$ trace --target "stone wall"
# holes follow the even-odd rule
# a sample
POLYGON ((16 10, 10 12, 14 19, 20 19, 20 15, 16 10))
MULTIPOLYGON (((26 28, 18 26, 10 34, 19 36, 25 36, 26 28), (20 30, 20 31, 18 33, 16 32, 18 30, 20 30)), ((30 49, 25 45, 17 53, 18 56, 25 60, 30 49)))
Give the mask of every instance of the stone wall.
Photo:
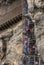
POLYGON ((29 15, 32 19, 35 24, 35 31, 36 39, 36 43, 38 47, 39 52, 41 55, 44 61, 44 0, 27 0, 28 6, 28 11, 29 15))

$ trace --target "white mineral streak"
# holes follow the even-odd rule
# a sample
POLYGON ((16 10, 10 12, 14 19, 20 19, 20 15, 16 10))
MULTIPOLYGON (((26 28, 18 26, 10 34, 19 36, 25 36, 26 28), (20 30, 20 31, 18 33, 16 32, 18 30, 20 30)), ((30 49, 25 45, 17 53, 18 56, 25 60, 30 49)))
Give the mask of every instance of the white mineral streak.
POLYGON ((28 4, 28 6, 29 12, 32 12, 34 8, 34 0, 27 0, 28 4))

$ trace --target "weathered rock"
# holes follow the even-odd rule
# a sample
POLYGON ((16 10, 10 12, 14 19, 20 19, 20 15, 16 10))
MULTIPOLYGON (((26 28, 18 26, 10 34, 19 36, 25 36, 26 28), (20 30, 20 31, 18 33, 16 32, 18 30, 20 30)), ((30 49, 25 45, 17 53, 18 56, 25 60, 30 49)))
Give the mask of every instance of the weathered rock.
POLYGON ((39 7, 43 8, 44 6, 44 0, 35 0, 35 4, 39 9, 39 7))
MULTIPOLYGON (((43 59, 44 61, 44 8, 43 10, 44 5, 44 1, 38 0, 27 0, 28 4, 28 10, 29 8, 28 12, 30 17, 31 17, 35 24, 35 31, 36 39, 36 43, 38 48, 38 52, 42 55, 41 56, 43 59), (36 4, 37 9, 36 7, 36 11, 34 8, 36 4)), ((9 39, 11 40, 7 41, 7 46, 6 59, 3 59, 1 62, 2 55, 3 57, 2 45, 2 41, 0 41, 0 65, 4 65, 4 63, 8 63, 10 65, 22 65, 22 60, 21 59, 23 54, 22 53, 22 46, 23 48, 22 43, 21 38, 22 40, 22 34, 20 33, 22 33, 21 29, 22 31, 21 27, 17 26, 19 27, 15 27, 17 28, 21 28, 16 30, 14 28, 13 32, 13 36, 9 39)), ((7 34, 7 32, 5 33, 6 32, 2 33, 0 37, 6 34, 7 34)), ((9 29, 8 31, 10 31, 9 29)), ((12 30, 12 29, 11 28, 11 30, 12 30)), ((9 35, 9 32, 8 33, 9 35)))
POLYGON ((28 8, 30 9, 29 14, 30 12, 29 16, 31 14, 32 15, 33 13, 33 18, 31 15, 32 20, 34 20, 35 26, 35 31, 36 39, 36 43, 38 47, 38 50, 41 55, 41 56, 44 61, 44 50, 43 52, 44 48, 44 0, 33 0, 34 2, 33 3, 29 1, 33 1, 31 0, 27 0, 28 4, 28 8), (30 10, 31 12, 31 8, 32 8, 34 12, 31 13, 30 10), (33 8, 34 6, 35 8, 33 8), (30 5, 31 4, 31 7, 30 5), (34 4, 34 5, 33 6, 33 4, 34 4), (35 7, 35 6, 36 6, 37 7, 35 7))
POLYGON ((2 40, 0 40, 0 60, 1 62, 1 58, 3 57, 2 45, 2 40))
POLYGON ((29 12, 33 12, 34 6, 34 0, 27 0, 29 12))
MULTIPOLYGON (((19 25, 15 27, 17 28, 14 28, 9 31, 8 30, 2 34, 1 34, 0 38, 1 36, 5 36, 8 37, 4 39, 8 41, 6 41, 7 46, 6 57, 7 58, 3 59, 2 58, 1 65, 4 65, 5 62, 5 64, 8 63, 10 65, 22 65, 22 60, 21 59, 23 54, 22 53, 22 46, 23 48, 22 43, 22 27, 20 23, 20 25, 18 24, 19 25), (11 30, 13 31, 13 36, 10 37, 10 38, 11 39, 7 40, 9 38, 9 34, 11 35, 11 33, 12 35, 11 30), (5 35, 6 34, 8 35, 5 35)), ((3 43, 2 42, 2 44, 3 44, 3 43)), ((1 46, 1 48, 2 48, 2 47, 1 46)))

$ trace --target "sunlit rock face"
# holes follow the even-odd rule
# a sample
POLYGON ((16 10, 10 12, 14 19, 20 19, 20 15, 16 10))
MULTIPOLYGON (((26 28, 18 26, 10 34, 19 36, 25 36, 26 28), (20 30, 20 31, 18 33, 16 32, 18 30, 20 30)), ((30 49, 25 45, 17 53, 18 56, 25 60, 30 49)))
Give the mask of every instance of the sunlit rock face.
POLYGON ((1 62, 1 58, 3 57, 2 45, 2 40, 0 40, 0 60, 1 62))
POLYGON ((44 6, 44 0, 35 0, 35 4, 39 9, 39 7, 43 8, 44 6))
POLYGON ((34 8, 34 0, 27 0, 29 12, 32 12, 34 8))
MULTIPOLYGON (((22 50, 23 45, 22 42, 22 29, 19 25, 18 27, 16 26, 17 29, 15 31, 15 27, 14 29, 10 29, 13 30, 13 36, 6 42, 7 44, 7 50, 6 55, 6 59, 2 59, 1 61, 2 56, 3 57, 2 45, 3 43, 1 39, 0 41, 0 65, 4 65, 4 64, 8 63, 8 65, 22 65, 22 60, 21 59, 23 55, 22 50)), ((28 10, 29 8, 28 12, 32 19, 35 24, 35 32, 36 38, 36 42, 38 49, 38 50, 41 55, 41 56, 43 59, 44 61, 44 9, 43 11, 44 6, 44 1, 42 0, 43 1, 39 0, 27 0, 28 4, 28 10), (43 4, 41 4, 42 2, 43 4), (35 7, 36 5, 36 9, 35 7)), ((7 32, 5 33, 4 31, 3 35, 7 34, 7 32)), ((22 27, 23 27, 23 26, 22 25, 22 27)), ((10 31, 10 30, 9 30, 9 31, 10 31)))
POLYGON ((22 65, 22 55, 23 57, 22 48, 23 47, 22 40, 22 23, 19 23, 17 26, 11 29, 6 30, 6 31, 1 34, 0 35, 0 39, 2 36, 6 36, 8 38, 5 38, 7 46, 6 56, 7 57, 2 59, 3 55, 4 54, 2 50, 2 47, 3 43, 1 38, 0 43, 0 63, 1 61, 0 65, 8 64, 9 65, 22 65), (9 39, 8 35, 10 35, 13 34, 9 39), (13 33, 10 32, 13 31, 13 33))
POLYGON ((28 4, 28 9, 29 7, 28 11, 29 9, 29 15, 30 15, 32 19, 35 24, 35 32, 36 38, 36 42, 38 49, 38 50, 41 55, 41 56, 43 59, 44 61, 44 0, 27 0, 28 4), (31 6, 30 7, 30 5, 31 5, 31 6), (34 10, 31 10, 32 9, 34 10), (30 11, 31 11, 31 12, 30 13, 30 11))
POLYGON ((7 56, 6 61, 8 61, 14 64, 11 65, 15 64, 13 65, 21 65, 22 63, 21 59, 22 57, 22 42, 20 41, 21 39, 21 36, 19 37, 20 39, 19 41, 17 41, 15 40, 15 36, 13 34, 13 36, 8 43, 9 43, 7 46, 7 56))
POLYGON ((35 26, 36 41, 38 42, 36 44, 37 44, 40 53, 44 61, 44 51, 43 51, 44 50, 44 13, 40 12, 37 13, 37 15, 35 15, 35 18, 37 18, 38 21, 37 22, 35 26), (38 17, 38 18, 37 18, 38 17))

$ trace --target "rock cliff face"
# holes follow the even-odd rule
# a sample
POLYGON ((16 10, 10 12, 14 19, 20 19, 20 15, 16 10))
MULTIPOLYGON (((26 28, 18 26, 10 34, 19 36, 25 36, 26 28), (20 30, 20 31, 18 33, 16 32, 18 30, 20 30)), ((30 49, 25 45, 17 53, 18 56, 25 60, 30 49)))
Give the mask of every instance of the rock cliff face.
POLYGON ((27 0, 28 4, 28 12, 30 16, 35 24, 35 31, 36 39, 36 43, 38 47, 38 50, 41 55, 41 56, 43 59, 44 61, 44 0, 27 0))
POLYGON ((0 65, 5 65, 3 64, 12 65, 22 65, 22 61, 21 60, 23 55, 22 52, 22 46, 23 48, 22 43, 22 39, 21 41, 22 37, 22 22, 20 23, 16 26, 11 29, 6 30, 6 31, 1 34, 0 35, 0 39, 1 37, 0 42, 0 65), (7 47, 6 45, 7 50, 6 51, 6 57, 3 57, 4 54, 2 48, 3 50, 3 41, 2 36, 6 42, 7 47), (11 35, 12 33, 12 37, 11 35), (9 37, 10 35, 10 39, 9 37))
MULTIPOLYGON (((2 39, 0 39, 0 65, 5 65, 3 64, 12 65, 22 65, 22 63, 21 59, 23 55, 22 52, 22 46, 23 48, 22 43, 22 39, 21 41, 22 37, 22 27, 23 27, 21 23, 19 25, 10 30, 9 28, 8 31, 1 34, 0 33, 0 37, 3 36, 4 36, 9 33, 10 34, 9 30, 10 32, 12 29, 13 33, 12 37, 8 40, 8 38, 4 39, 7 40, 6 43, 7 45, 6 58, 4 58, 2 59, 4 53, 3 53, 2 49, 3 43, 2 39)), ((41 55, 41 56, 43 59, 44 61, 44 0, 27 0, 28 4, 28 11, 29 15, 32 19, 35 24, 35 31, 36 39, 36 43, 38 47, 38 50, 41 55)), ((7 35, 7 37, 8 37, 8 36, 7 35)))

